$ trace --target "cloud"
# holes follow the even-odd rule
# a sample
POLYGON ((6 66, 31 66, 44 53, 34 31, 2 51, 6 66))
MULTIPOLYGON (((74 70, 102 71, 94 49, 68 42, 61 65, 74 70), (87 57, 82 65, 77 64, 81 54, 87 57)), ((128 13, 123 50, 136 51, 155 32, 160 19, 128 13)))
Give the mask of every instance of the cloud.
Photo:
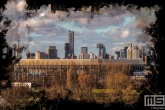
POLYGON ((120 44, 118 45, 123 45, 125 43, 113 43, 117 45, 120 44))
POLYGON ((116 46, 111 49, 114 51, 118 51, 124 47, 122 46, 116 46))
POLYGON ((7 40, 16 41, 20 38, 20 35, 16 32, 18 31, 18 27, 13 29, 11 28, 9 29, 6 35, 6 38, 7 40), (13 36, 13 37, 12 38, 12 36, 13 36))
POLYGON ((20 12, 24 10, 27 6, 26 2, 24 1, 26 0, 20 0, 19 2, 18 0, 17 6, 16 6, 18 11, 20 12))
POLYGON ((145 29, 148 25, 147 20, 143 18, 138 19, 135 23, 136 27, 140 29, 145 29))
POLYGON ((6 9, 3 13, 3 16, 8 17, 8 19, 17 22, 14 20, 18 20, 21 19, 25 17, 25 10, 27 6, 27 5, 25 0, 19 0, 17 1, 11 0, 6 3, 8 4, 5 4, 6 9))
POLYGON ((86 30, 85 26, 82 25, 78 23, 74 22, 67 21, 63 21, 61 22, 56 24, 57 26, 65 28, 67 30, 73 29, 72 30, 72 31, 76 31, 81 33, 86 30))
POLYGON ((96 33, 105 33, 109 31, 110 30, 115 29, 119 29, 121 27, 117 26, 110 26, 106 28, 96 29, 95 30, 96 33))
POLYGON ((120 36, 120 30, 118 29, 113 29, 109 31, 109 37, 113 39, 114 40, 118 40, 120 36))
POLYGON ((130 35, 130 31, 128 30, 123 30, 121 33, 121 38, 126 38, 130 35))
POLYGON ((142 33, 138 34, 138 36, 136 38, 136 42, 139 42, 144 43, 151 40, 151 36, 148 35, 144 33, 142 33))
MULTIPOLYGON (((83 7, 75 12, 74 7, 67 9, 70 11, 61 11, 57 9, 54 14, 51 11, 51 5, 46 6, 46 5, 42 6, 39 10, 33 12, 33 16, 29 17, 25 16, 28 11, 30 10, 26 10, 27 5, 25 0, 18 0, 17 2, 13 1, 8 2, 5 6, 7 9, 2 14, 7 17, 11 20, 14 25, 8 32, 6 37, 7 41, 16 41, 19 35, 22 42, 29 41, 30 45, 29 50, 35 51, 39 50, 44 51, 51 45, 56 45, 59 50, 59 55, 62 56, 64 55, 64 51, 63 47, 65 42, 68 42, 68 30, 74 31, 75 35, 75 50, 76 54, 79 54, 81 46, 86 46, 95 53, 98 53, 98 49, 96 47, 96 43, 103 43, 108 51, 117 49, 122 48, 121 39, 123 43, 124 42, 136 41, 141 42, 147 42, 149 39, 149 35, 142 33, 143 29, 156 20, 155 11, 158 11, 160 8, 156 5, 150 8, 145 7, 141 7, 140 10, 136 10, 136 6, 132 6, 132 7, 128 9, 129 5, 123 6, 109 4, 109 7, 105 6, 101 8, 97 11, 97 10, 92 11, 92 6, 87 7, 83 7), (17 28, 18 20, 20 24, 17 28), (28 33, 30 34, 28 38, 28 33)), ((2 22, 5 20, 3 18, 2 22)), ((24 45, 26 44, 21 44, 24 45)))
POLYGON ((38 44, 36 44, 32 41, 33 42, 29 42, 31 46, 34 46, 38 44))

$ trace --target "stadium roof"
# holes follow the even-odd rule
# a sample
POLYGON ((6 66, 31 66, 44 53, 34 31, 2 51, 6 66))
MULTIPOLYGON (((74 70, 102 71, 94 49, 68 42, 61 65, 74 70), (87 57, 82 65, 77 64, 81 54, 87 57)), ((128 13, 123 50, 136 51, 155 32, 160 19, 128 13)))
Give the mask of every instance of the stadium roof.
POLYGON ((23 59, 17 64, 20 65, 71 65, 72 63, 76 65, 95 65, 99 64, 99 62, 103 64, 114 63, 128 64, 131 65, 141 64, 145 64, 145 62, 141 59, 104 59, 100 60, 96 59, 23 59))

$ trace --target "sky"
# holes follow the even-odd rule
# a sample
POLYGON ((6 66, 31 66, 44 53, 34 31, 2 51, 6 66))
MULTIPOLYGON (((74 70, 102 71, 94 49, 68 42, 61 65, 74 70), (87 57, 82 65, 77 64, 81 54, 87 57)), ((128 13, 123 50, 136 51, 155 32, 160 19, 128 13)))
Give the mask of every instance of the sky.
POLYGON ((143 45, 151 39, 151 37, 145 33, 143 33, 143 29, 156 21, 155 11, 159 11, 160 7, 156 5, 150 8, 146 7, 141 7, 138 11, 136 6, 134 4, 129 10, 128 7, 130 5, 122 6, 109 4, 109 7, 105 6, 99 9, 99 11, 94 10, 92 13, 91 6, 87 7, 83 6, 83 7, 76 11, 75 11, 74 7, 68 9, 68 12, 57 10, 53 14, 51 11, 51 5, 46 6, 44 5, 38 10, 32 16, 27 18, 24 14, 29 10, 26 10, 27 4, 25 0, 15 0, 8 2, 5 6, 6 10, 2 11, 3 18, 0 23, 0 29, 6 28, 2 25, 6 18, 13 21, 10 26, 8 32, 6 36, 7 41, 11 47, 15 43, 20 39, 20 45, 28 47, 28 48, 22 55, 24 59, 27 51, 32 53, 38 51, 45 52, 49 46, 55 46, 58 50, 58 57, 64 57, 64 43, 68 43, 68 30, 74 31, 74 44, 75 55, 78 56, 81 51, 81 47, 88 47, 88 53, 92 52, 98 56, 98 49, 95 44, 101 43, 105 46, 107 54, 110 54, 110 52, 114 53, 114 51, 124 48, 124 43, 133 42, 138 42, 135 44, 143 45))

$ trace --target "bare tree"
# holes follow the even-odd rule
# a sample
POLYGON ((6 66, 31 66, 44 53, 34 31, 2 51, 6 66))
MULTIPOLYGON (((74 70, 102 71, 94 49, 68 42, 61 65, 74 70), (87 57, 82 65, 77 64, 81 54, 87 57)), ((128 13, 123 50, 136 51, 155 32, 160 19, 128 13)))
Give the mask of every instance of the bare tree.
POLYGON ((136 102, 138 98, 138 94, 137 93, 135 89, 134 91, 133 80, 131 80, 130 76, 127 75, 129 69, 127 65, 123 65, 115 64, 114 66, 113 64, 111 70, 107 72, 107 78, 105 80, 105 85, 108 90, 110 91, 108 91, 109 99, 108 97, 109 102, 125 102, 127 104, 132 104, 136 102))

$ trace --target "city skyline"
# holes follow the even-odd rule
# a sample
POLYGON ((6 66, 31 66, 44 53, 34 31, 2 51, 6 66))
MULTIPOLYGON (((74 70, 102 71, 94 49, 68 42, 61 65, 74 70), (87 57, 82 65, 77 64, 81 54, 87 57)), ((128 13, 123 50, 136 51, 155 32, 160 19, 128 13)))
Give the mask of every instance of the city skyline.
MULTIPOLYGON (((114 53, 113 55, 111 51, 109 55, 106 51, 106 47, 102 44, 97 44, 98 51, 98 55, 96 55, 92 52, 88 52, 88 47, 81 47, 81 51, 79 55, 74 55, 69 52, 71 52, 70 47, 70 43, 65 43, 64 46, 64 50, 65 52, 64 57, 58 56, 58 52, 56 46, 49 46, 49 47, 46 52, 44 52, 38 51, 34 53, 30 53, 26 54, 26 59, 57 59, 61 58, 66 59, 96 59, 93 57, 97 57, 103 59, 140 59, 138 58, 143 59, 143 56, 145 56, 147 51, 145 46, 143 45, 140 46, 136 44, 132 43, 125 43, 121 49, 119 50, 114 51, 114 53), (75 56, 74 58, 71 56, 75 56), (36 55, 33 55, 34 54, 36 55), (111 58, 112 57, 114 58, 111 58)), ((68 38, 70 39, 70 37, 68 34, 68 38)), ((67 31, 70 32, 70 31, 71 30, 67 31)), ((73 41, 75 40, 73 39, 72 39, 73 41)), ((72 50, 74 50, 73 48, 72 50)), ((74 48, 74 45, 73 46, 74 48)))
MULTIPOLYGON (((112 51, 113 56, 115 52, 116 51, 124 48, 124 46, 122 46, 126 43, 136 43, 135 41, 128 41, 130 42, 115 43, 111 46, 114 48, 107 48, 105 49, 110 51, 106 51, 109 55, 112 51)), ((53 45, 47 45, 49 46, 47 47, 51 46, 55 46, 58 48, 60 48, 57 55, 58 57, 63 58, 65 57, 65 50, 63 49, 65 44, 66 43, 67 43, 67 39, 66 37, 66 42, 65 41, 63 45, 61 45, 62 47, 57 46, 55 45, 57 44, 54 45, 51 43, 49 43, 53 45), (61 54, 62 53, 64 54, 61 54)), ((88 53, 92 52, 93 53, 98 56, 98 52, 99 52, 97 48, 95 47, 97 47, 97 43, 95 44, 89 45, 88 43, 89 47, 85 45, 87 45, 88 44, 83 44, 84 46, 82 47, 87 47, 88 49, 88 53), (93 48, 90 48, 91 47, 93 48)), ((74 45, 78 51, 74 51, 75 56, 76 56, 80 55, 78 54, 81 53, 81 46, 78 46, 74 45)), ((43 50, 43 48, 40 48, 40 50, 36 50, 31 52, 31 50, 34 50, 35 46, 33 49, 29 49, 30 51, 30 53, 34 53, 35 51, 39 51, 46 52, 46 50, 43 50)), ((24 59, 25 57, 25 53, 26 55, 25 51, 22 56, 23 56, 24 59)), ((144 43, 138 43, 140 45, 144 45, 144 43)), ((75 40, 74 42, 74 44, 76 44, 75 40)), ((34 45, 32 42, 30 43, 33 45, 34 45)), ((44 46, 45 49, 46 47, 44 46)), ((75 39, 75 37, 73 38, 75 39)), ((106 42, 105 44, 107 44, 106 42)), ((111 44, 110 42, 109 44, 111 44)))
MULTIPOLYGON (((119 51, 121 53, 121 51, 120 50, 126 51, 124 54, 125 56, 128 52, 127 52, 128 47, 132 47, 133 48, 132 46, 138 46, 138 48, 140 48, 139 46, 144 46, 145 43, 137 43, 137 42, 125 42, 125 43, 122 43, 120 45, 123 44, 123 46, 120 47, 121 47, 114 50, 114 51, 112 51, 111 50, 109 52, 106 52, 106 48, 105 48, 104 44, 102 44, 103 46, 100 50, 101 53, 100 54, 103 54, 101 55, 103 59, 107 59, 103 57, 106 53, 108 56, 111 55, 115 57, 115 52, 119 51), (127 48, 125 48, 126 46, 127 48), (139 45, 139 44, 141 44, 139 45), (127 47, 127 46, 129 46, 127 47), (103 52, 103 51, 105 51, 103 52), (126 49, 126 50, 125 50, 126 49), (105 52, 105 53, 104 53, 105 52), (104 54, 103 53, 104 53, 104 54)), ((71 55, 72 52, 74 55, 77 56, 77 59, 80 54, 74 54, 74 31, 70 31, 70 30, 68 30, 68 41, 69 43, 64 43, 64 51, 65 52, 64 55, 61 56, 59 56, 57 51, 57 56, 58 58, 66 58, 66 56, 71 55), (69 47, 70 48, 72 47, 72 50, 69 50, 66 52, 66 46, 67 48, 69 47)), ((81 49, 79 50, 81 54, 82 48, 87 48, 87 54, 90 54, 91 52, 93 53, 92 51, 88 52, 88 47, 81 47, 81 49)), ((94 53, 94 55, 96 55, 97 58, 99 56, 99 54, 97 55, 97 53, 99 53, 99 49, 98 52, 97 52, 95 50, 96 54, 94 53)), ((98 44, 97 43, 95 47, 97 48, 97 46, 98 44)), ((47 53, 47 51, 43 51, 43 52, 47 53)), ((24 59, 24 58, 26 59, 27 57, 26 57, 26 54, 25 57, 23 58, 24 59)), ((126 57, 123 56, 122 58, 126 58, 127 59, 126 57)), ((35 52, 30 52, 30 53, 35 53, 35 52)), ((41 52, 38 49, 37 51, 41 52)), ((49 46, 50 47, 51 45, 49 46)), ((75 52, 78 53, 78 52, 75 52)), ((109 57, 108 58, 109 59, 109 57)), ((99 43, 100 44, 100 43, 99 43)), ((56 46, 55 46, 56 47, 56 46)), ((62 51, 62 50, 61 50, 62 51)), ((132 52, 131 52, 132 53, 132 52)), ((85 54, 84 54, 85 55, 85 54)), ((133 57, 132 57, 133 58, 133 57)), ((118 59, 118 58, 117 59, 118 59)))
MULTIPOLYGON (((124 43, 131 42, 135 42, 135 41, 144 43, 150 40, 150 36, 149 36, 141 31, 152 23, 154 23, 156 19, 155 12, 160 9, 157 5, 150 8, 142 7, 138 10, 133 6, 129 11, 127 6, 116 6, 110 5, 109 7, 105 7, 99 8, 101 9, 95 13, 97 14, 91 13, 91 6, 87 7, 82 7, 80 10, 74 11, 74 9, 69 8, 69 12, 59 11, 57 9, 56 13, 51 13, 51 5, 46 6, 39 9, 32 17, 25 20, 23 17, 25 10, 24 6, 26 5, 26 1, 20 1, 16 3, 14 2, 7 2, 6 9, 3 13, 4 16, 8 17, 9 20, 12 20, 14 27, 9 29, 8 33, 6 35, 6 39, 10 46, 13 46, 14 43, 17 42, 20 36, 20 46, 24 45, 28 47, 28 50, 32 53, 39 51, 45 52, 46 48, 52 45, 56 46, 58 50, 58 56, 63 57, 65 53, 64 48, 64 43, 66 43, 68 38, 68 30, 74 31, 74 52, 76 56, 81 52, 80 47, 88 47, 88 52, 92 52, 97 55, 98 51, 96 44, 100 43, 105 45, 107 54, 109 54, 111 50, 113 52, 122 48, 124 43), (18 27, 18 19, 20 24, 18 27), (29 41, 29 47, 27 45, 29 41)), ((25 58, 26 52, 23 52, 22 56, 25 58)))

